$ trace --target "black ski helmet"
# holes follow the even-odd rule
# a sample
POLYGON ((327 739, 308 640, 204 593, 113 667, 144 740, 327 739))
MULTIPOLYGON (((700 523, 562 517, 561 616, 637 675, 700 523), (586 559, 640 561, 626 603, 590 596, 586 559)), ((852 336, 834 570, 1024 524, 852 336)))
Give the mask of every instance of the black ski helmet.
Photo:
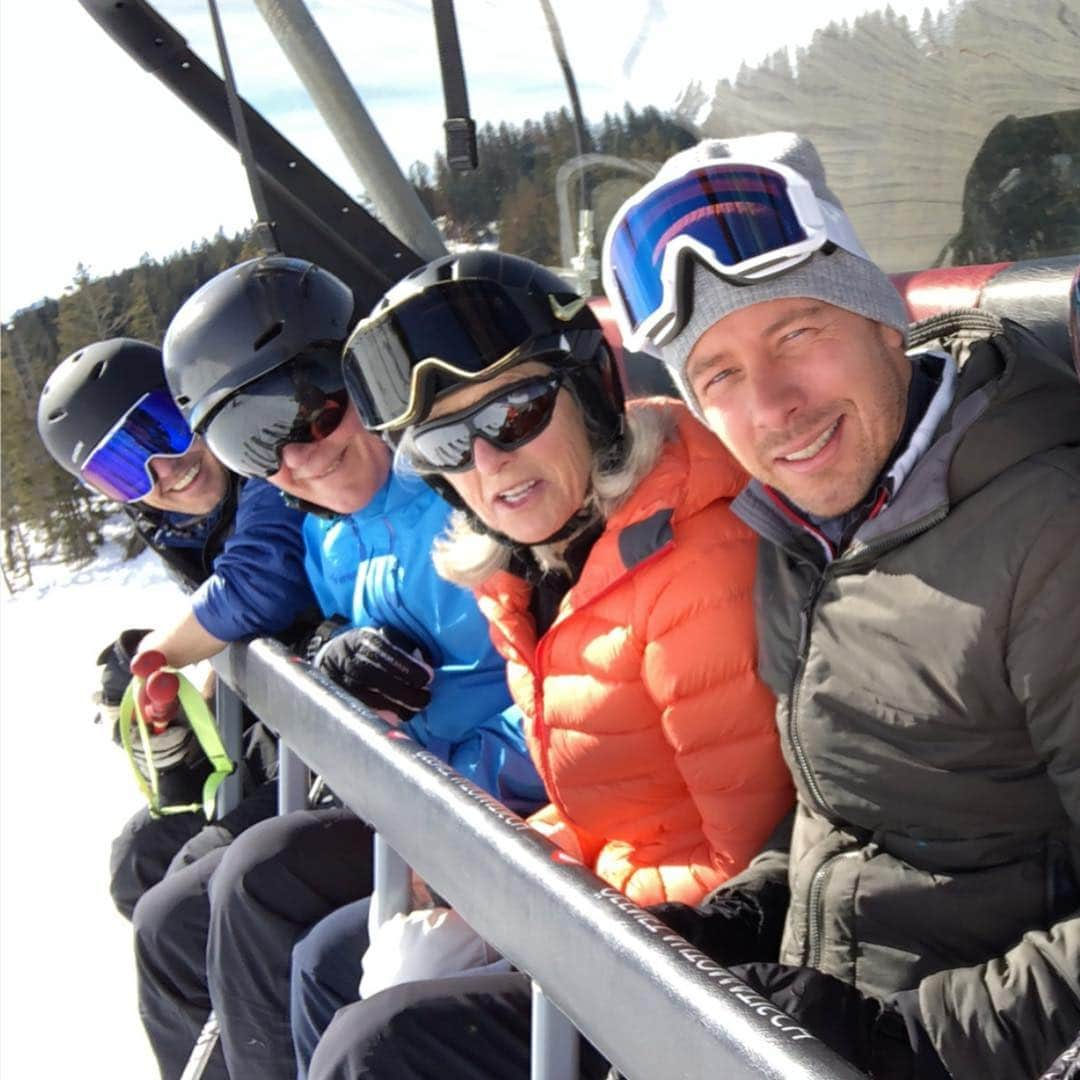
POLYGON ((330 346, 338 349, 348 333, 353 309, 352 291, 331 273, 306 260, 269 254, 224 270, 201 287, 181 306, 170 324, 163 345, 165 376, 174 398, 193 431, 202 432, 216 411, 238 390, 310 349, 330 346))
POLYGON ((65 358, 51 374, 40 395, 37 416, 37 428, 42 441, 55 461, 68 472, 81 479, 81 469, 91 452, 145 394, 158 390, 167 391, 160 350, 151 344, 128 338, 118 338, 88 345, 65 358))
MULTIPOLYGON (((504 369, 507 353, 514 353, 511 365, 542 356, 544 363, 566 371, 566 386, 581 406, 594 450, 617 456, 622 444, 625 404, 616 361, 604 338, 600 324, 586 302, 554 272, 524 258, 491 250, 478 250, 442 257, 415 271, 393 286, 354 332, 344 350, 345 383, 365 425, 396 440, 409 421, 392 416, 397 402, 408 398, 414 368, 428 357, 437 357, 481 380, 489 364, 493 372, 504 369)), ((433 370, 423 375, 425 411, 437 396, 461 383, 445 371, 433 370)))

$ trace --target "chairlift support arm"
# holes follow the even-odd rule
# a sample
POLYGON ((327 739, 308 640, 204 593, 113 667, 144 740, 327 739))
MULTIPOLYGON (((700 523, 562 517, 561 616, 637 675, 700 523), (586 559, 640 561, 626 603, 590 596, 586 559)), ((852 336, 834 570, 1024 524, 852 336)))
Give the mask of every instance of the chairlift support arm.
MULTIPOLYGON (((358 310, 366 313, 392 284, 425 261, 411 246, 401 241, 329 178, 245 101, 241 103, 255 158, 276 227, 278 241, 285 253, 308 259, 338 275, 352 287, 358 310)), ((188 46, 184 37, 145 0, 79 0, 84 9, 121 48, 163 83, 231 145, 237 145, 223 82, 188 46)))
POLYGON ((257 7, 365 189, 392 231, 427 261, 446 255, 445 245, 412 186, 401 171, 321 31, 301 0, 254 0, 257 7))

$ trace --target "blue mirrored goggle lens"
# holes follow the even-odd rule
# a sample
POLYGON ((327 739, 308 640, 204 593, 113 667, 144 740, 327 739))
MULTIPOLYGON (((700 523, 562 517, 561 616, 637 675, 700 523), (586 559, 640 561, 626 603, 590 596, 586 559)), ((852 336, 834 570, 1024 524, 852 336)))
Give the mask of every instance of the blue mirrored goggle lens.
POLYGON ((664 185, 627 211, 616 230, 610 248, 611 268, 632 327, 636 329, 662 306, 664 287, 661 275, 665 251, 670 242, 680 236, 690 236, 712 252, 719 267, 733 267, 759 256, 782 252, 784 248, 807 238, 782 176, 765 168, 734 165, 704 167, 664 185))
POLYGON ((184 454, 190 447, 194 437, 168 392, 164 390, 155 390, 144 396, 90 455, 80 470, 83 478, 112 499, 123 502, 130 502, 144 497, 152 492, 154 481, 147 466, 153 456, 184 454))
POLYGON ((552 417, 561 381, 557 375, 529 379, 502 389, 461 413, 420 426, 410 438, 411 455, 420 466, 448 472, 465 470, 473 465, 473 440, 479 436, 500 450, 509 451, 521 447, 545 430, 552 417))

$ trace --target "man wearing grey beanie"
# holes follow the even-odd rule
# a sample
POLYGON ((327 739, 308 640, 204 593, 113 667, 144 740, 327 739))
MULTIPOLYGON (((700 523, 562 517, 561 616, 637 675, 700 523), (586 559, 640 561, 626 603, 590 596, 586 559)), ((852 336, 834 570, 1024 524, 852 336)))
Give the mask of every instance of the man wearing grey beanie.
POLYGON ((874 1077, 1031 1077, 1048 1066, 1080 1030, 1080 521, 1080 386, 1021 326, 978 312, 958 312, 909 328, 902 298, 863 250, 810 141, 788 132, 702 143, 677 155, 616 216, 605 243, 605 286, 627 343, 660 355, 694 414, 715 432, 752 478, 733 508, 761 537, 756 588, 760 671, 778 697, 778 728, 799 796, 793 826, 699 908, 661 904, 663 919, 874 1077))

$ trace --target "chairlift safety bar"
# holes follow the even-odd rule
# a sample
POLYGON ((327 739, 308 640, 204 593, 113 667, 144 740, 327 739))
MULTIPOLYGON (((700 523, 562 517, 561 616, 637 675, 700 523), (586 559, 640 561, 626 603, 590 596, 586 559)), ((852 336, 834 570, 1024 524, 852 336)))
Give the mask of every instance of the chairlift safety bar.
POLYGON ((714 1080, 715 1076, 785 1080, 865 1080, 864 1075, 764 999, 578 863, 568 862, 557 848, 511 812, 422 747, 393 728, 275 641, 261 639, 248 646, 234 645, 213 662, 220 676, 316 772, 322 774, 339 797, 365 820, 491 944, 536 981, 559 1010, 630 1080, 714 1080))

